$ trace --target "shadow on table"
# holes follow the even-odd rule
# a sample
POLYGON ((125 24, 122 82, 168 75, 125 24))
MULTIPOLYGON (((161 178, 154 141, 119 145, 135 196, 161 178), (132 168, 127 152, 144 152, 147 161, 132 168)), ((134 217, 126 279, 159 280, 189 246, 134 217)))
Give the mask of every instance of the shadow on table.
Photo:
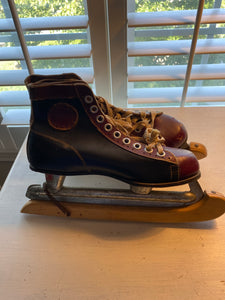
POLYGON ((62 231, 73 232, 85 232, 91 235, 97 236, 103 239, 118 240, 124 240, 134 239, 153 236, 158 234, 165 230, 171 229, 184 230, 212 230, 216 228, 216 221, 214 220, 202 222, 184 223, 148 223, 105 221, 86 220, 82 220, 58 217, 41 216, 33 215, 23 215, 22 222, 26 222, 30 226, 39 227, 39 229, 47 230, 51 230, 56 229, 60 232, 62 231))

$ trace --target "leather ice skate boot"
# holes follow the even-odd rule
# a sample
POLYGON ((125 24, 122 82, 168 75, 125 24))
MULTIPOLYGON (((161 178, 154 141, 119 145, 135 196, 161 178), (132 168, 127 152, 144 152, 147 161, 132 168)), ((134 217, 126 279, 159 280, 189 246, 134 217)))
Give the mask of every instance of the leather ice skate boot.
POLYGON ((168 147, 164 145, 164 140, 157 130, 153 129, 149 132, 144 134, 141 141, 137 141, 134 137, 127 132, 122 123, 118 123, 114 118, 103 111, 97 97, 93 93, 90 87, 85 83, 69 79, 59 80, 52 78, 48 80, 35 80, 36 75, 31 75, 25 80, 30 96, 32 109, 30 130, 27 145, 27 154, 31 169, 38 172, 62 175, 98 174, 112 177, 136 186, 165 186, 181 184, 192 181, 199 177, 199 164, 193 153, 187 150, 168 147))
MULTIPOLYGON (((168 115, 161 112, 137 112, 129 110, 125 110, 121 108, 114 106, 102 97, 96 96, 96 98, 104 113, 112 117, 119 127, 121 123, 126 132, 126 133, 133 136, 137 141, 141 141, 145 131, 150 133, 152 129, 156 129, 160 131, 160 136, 164 138, 164 142, 167 146, 171 147, 187 149, 192 151, 196 156, 199 159, 203 158, 207 155, 207 151, 204 145, 195 142, 187 143, 188 134, 184 125, 178 120, 173 117, 168 115)), ((68 74, 54 75, 33 75, 31 79, 32 82, 39 82, 41 83, 54 81, 55 82, 82 82, 88 85, 84 80, 76 74, 72 73, 66 73, 68 74)))

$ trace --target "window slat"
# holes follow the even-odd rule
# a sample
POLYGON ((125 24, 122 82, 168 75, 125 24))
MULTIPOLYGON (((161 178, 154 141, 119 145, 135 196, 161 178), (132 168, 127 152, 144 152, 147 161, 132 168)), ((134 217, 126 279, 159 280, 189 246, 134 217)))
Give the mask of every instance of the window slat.
MULTIPOLYGON (((93 83, 94 79, 94 75, 93 70, 92 68, 85 67, 83 68, 66 68, 54 69, 56 68, 50 69, 35 69, 34 72, 36 74, 46 75, 50 75, 66 73, 74 73, 80 76, 84 80, 89 83, 93 83)), ((4 70, 0 71, 0 86, 15 86, 24 85, 24 79, 29 75, 27 70, 4 70)))
MULTIPOLYGON (((174 41, 158 41, 136 42, 132 42, 128 43, 128 56, 132 57, 133 56, 146 56, 169 55, 174 55, 189 54, 191 45, 191 40, 178 40, 174 41)), ((194 53, 198 54, 221 53, 225 53, 225 39, 205 39, 207 40, 200 39, 197 43, 196 52, 194 53)))
MULTIPOLYGON (((84 15, 80 16, 71 16, 49 17, 27 18, 20 18, 20 20, 23 31, 45 30, 68 29, 78 29, 87 28, 88 26, 88 16, 84 15)), ((8 32, 15 31, 15 27, 12 19, 7 18, 5 19, 0 19, 0 32, 8 32)))
MULTIPOLYGON (((91 45, 89 44, 77 44, 75 45, 70 45, 48 46, 32 46, 28 47, 29 54, 31 59, 47 59, 70 58, 89 58, 91 54, 91 45)), ((23 53, 20 47, 4 47, 0 48, 0 60, 24 60, 23 53)))
MULTIPOLYGON (((143 81, 162 81, 181 80, 185 80, 185 74, 187 66, 185 65, 178 65, 174 66, 155 66, 133 67, 128 67, 128 81, 132 82, 143 81)), ((225 64, 205 64, 200 65, 192 65, 191 80, 198 80, 221 79, 225 79, 225 64)))
MULTIPOLYGON (((151 12, 139 13, 128 13, 128 27, 135 27, 156 26, 177 25, 194 24, 196 16, 196 10, 184 10, 186 11, 179 10, 174 11, 151 12)), ((217 23, 225 23, 225 9, 205 9, 201 21, 202 24, 217 23)))
MULTIPOLYGON (((26 42, 31 41, 39 42, 42 41, 50 41, 55 40, 53 41, 62 40, 70 40, 87 39, 87 34, 86 32, 70 33, 60 33, 56 32, 58 33, 45 34, 41 33, 37 35, 38 34, 28 34, 24 35, 26 42)), ((0 36, 0 43, 4 43, 11 42, 16 43, 18 40, 14 33, 11 35, 4 35, 0 36)))
MULTIPOLYGON (((147 103, 145 104, 158 103, 175 103, 180 104, 183 88, 181 87, 174 87, 170 88, 137 88, 128 90, 128 104, 140 104, 147 103)), ((200 103, 207 102, 225 102, 225 86, 217 86, 216 88, 213 86, 208 86, 206 87, 189 87, 188 91, 187 96, 186 102, 202 102, 200 103)))
POLYGON ((11 109, 7 111, 3 117, 2 125, 25 125, 29 124, 30 118, 30 109, 11 109))
MULTIPOLYGON (((161 37, 180 36, 191 36, 193 33, 193 28, 176 28, 174 29, 151 29, 135 30, 135 37, 141 38, 156 37, 158 38, 159 36, 161 37)), ((221 27, 217 28, 208 27, 206 28, 200 28, 199 33, 199 35, 212 35, 225 34, 225 27, 221 27)))
POLYGON ((181 98, 183 88, 182 87, 178 87, 176 88, 142 88, 128 89, 128 104, 137 104, 157 102, 160 103, 168 103, 175 102, 179 103, 181 98))
POLYGON ((4 92, 0 92, 0 106, 21 106, 29 106, 30 104, 29 96, 27 91, 2 91, 4 92))

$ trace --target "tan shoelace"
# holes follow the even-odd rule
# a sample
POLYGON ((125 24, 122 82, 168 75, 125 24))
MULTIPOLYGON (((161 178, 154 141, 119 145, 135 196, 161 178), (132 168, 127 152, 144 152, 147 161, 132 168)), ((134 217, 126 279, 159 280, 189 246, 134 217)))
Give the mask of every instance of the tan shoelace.
POLYGON ((142 142, 146 144, 146 151, 151 152, 155 146, 159 155, 163 155, 164 153, 163 147, 165 140, 160 134, 159 130, 153 128, 155 118, 162 113, 158 112, 144 113, 146 112, 135 113, 131 111, 116 107, 110 104, 102 97, 96 97, 99 104, 107 119, 122 132, 126 135, 131 136, 137 141, 142 142))

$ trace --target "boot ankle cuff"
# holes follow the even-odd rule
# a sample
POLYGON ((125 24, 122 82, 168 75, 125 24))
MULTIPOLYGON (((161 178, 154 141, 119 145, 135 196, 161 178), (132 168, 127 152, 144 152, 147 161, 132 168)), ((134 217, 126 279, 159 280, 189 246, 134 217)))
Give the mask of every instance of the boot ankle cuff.
POLYGON ((54 82, 60 82, 62 83, 63 81, 74 80, 74 81, 78 80, 82 80, 81 77, 74 73, 64 73, 62 74, 45 75, 35 74, 31 75, 26 78, 25 78, 24 82, 26 86, 31 83, 43 82, 47 82, 46 83, 51 81, 54 82))
POLYGON ((44 83, 42 84, 28 83, 27 86, 31 100, 37 100, 56 99, 70 99, 74 97, 75 93, 74 85, 72 84, 56 84, 58 83, 52 84, 53 83, 49 84, 44 83))

